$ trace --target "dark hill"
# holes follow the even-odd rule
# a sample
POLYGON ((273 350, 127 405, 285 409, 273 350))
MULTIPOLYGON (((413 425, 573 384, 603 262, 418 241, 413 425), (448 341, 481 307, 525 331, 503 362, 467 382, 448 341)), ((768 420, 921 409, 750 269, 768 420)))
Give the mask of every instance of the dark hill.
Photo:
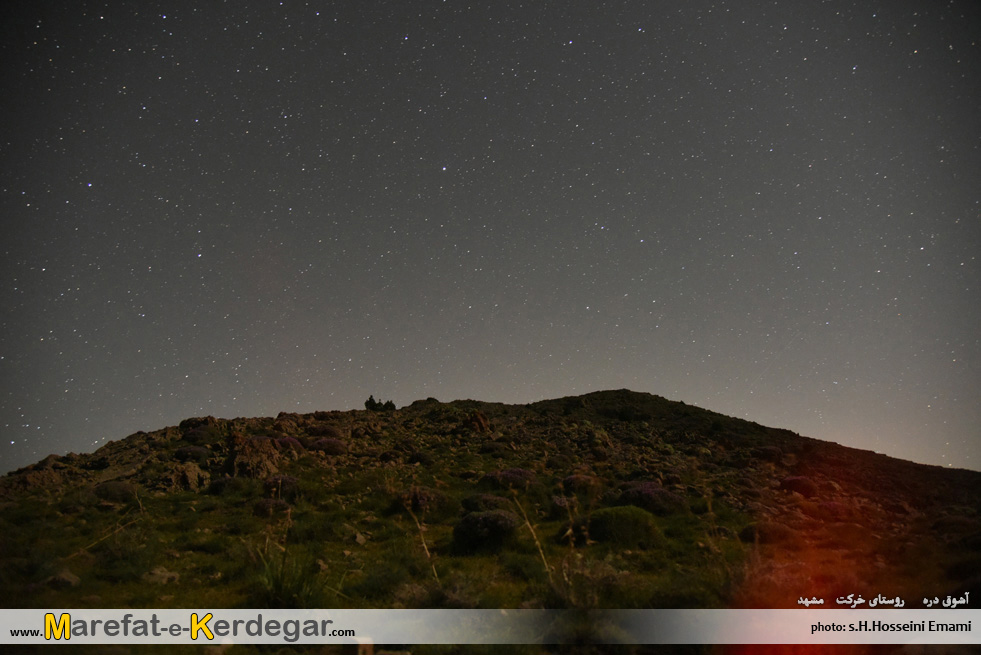
POLYGON ((205 417, 106 444, 93 454, 52 456, 0 479, 0 579, 6 607, 760 607, 793 608, 800 597, 823 597, 831 608, 839 595, 903 597, 907 608, 921 608, 923 599, 964 593, 981 601, 981 473, 921 465, 796 435, 647 394, 620 390, 518 405, 427 399, 396 410, 332 411, 230 420, 205 417))

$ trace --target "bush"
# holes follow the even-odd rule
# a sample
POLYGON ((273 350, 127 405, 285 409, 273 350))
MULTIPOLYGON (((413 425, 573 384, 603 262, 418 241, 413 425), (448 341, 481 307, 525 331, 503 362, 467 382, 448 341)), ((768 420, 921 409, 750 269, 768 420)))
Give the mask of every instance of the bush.
POLYGON ((278 475, 264 481, 263 486, 266 498, 279 499, 290 503, 294 502, 299 495, 299 483, 296 477, 285 475, 278 475))
POLYGON ((798 493, 805 498, 811 498, 818 495, 819 491, 815 482, 810 478, 803 476, 792 476, 782 480, 780 484, 780 489, 798 493))
POLYGON ((680 496, 665 489, 655 482, 639 482, 630 484, 620 495, 618 504, 638 507, 656 515, 663 516, 681 510, 685 507, 685 500, 680 496))
POLYGON ((253 514, 258 517, 265 518, 272 518, 276 516, 286 514, 290 509, 290 504, 281 499, 265 498, 255 503, 253 507, 253 514))
POLYGON ((301 609, 310 609, 325 606, 325 597, 323 583, 320 575, 316 573, 316 566, 310 557, 297 560, 284 550, 281 554, 269 556, 259 552, 260 568, 256 576, 250 604, 257 607, 301 609))
POLYGON ((574 514, 578 514, 579 508, 578 499, 575 497, 552 495, 549 509, 549 517, 559 519, 567 518, 574 514))
POLYGON ((502 489, 523 489, 527 490, 536 480, 536 476, 534 472, 526 469, 516 468, 512 468, 488 473, 482 478, 481 482, 490 487, 502 489))
POLYGON ((418 486, 413 486, 399 494, 399 501, 403 507, 409 508, 412 512, 418 515, 424 515, 428 513, 438 513, 448 505, 448 500, 444 493, 426 487, 418 486))
POLYGON ((138 526, 132 526, 115 534, 110 538, 98 543, 91 551, 95 558, 92 569, 96 578, 113 583, 129 582, 137 580, 152 567, 158 559, 159 542, 147 538, 147 533, 138 526))
POLYGON ((396 587, 410 579, 409 571, 398 563, 389 561, 383 561, 370 568, 364 575, 351 580, 344 585, 344 590, 347 594, 368 599, 387 598, 391 596, 396 587))
MULTIPOLYGON (((628 506, 599 509, 588 518, 588 537, 598 542, 615 544, 623 548, 653 548, 664 541, 652 515, 639 507, 628 506)), ((581 519, 576 527, 575 533, 581 533, 584 523, 581 519)))
POLYGON ((207 492, 212 495, 235 496, 246 497, 257 493, 256 483, 247 478, 233 477, 227 477, 217 478, 212 480, 208 488, 207 492))
POLYGON ((276 445, 279 450, 292 450, 302 454, 305 450, 302 444, 296 437, 287 436, 276 439, 276 445))
POLYGON ((567 493, 578 493, 595 494, 601 489, 602 483, 599 478, 591 475, 583 474, 572 474, 563 479, 561 484, 563 490, 567 493))
POLYGON ((126 503, 132 501, 136 498, 137 488, 135 484, 126 481, 114 480, 98 484, 94 490, 95 495, 100 499, 115 503, 126 503))
POLYGON ((501 441, 489 441, 480 446, 478 453, 501 459, 510 456, 513 452, 508 446, 507 444, 501 441))
POLYGON ((511 502, 506 498, 490 494, 479 494, 462 499, 461 503, 465 512, 485 512, 493 510, 506 510, 511 508, 511 502))
POLYGON ((517 528, 521 523, 521 519, 515 514, 509 511, 501 510, 492 510, 484 512, 476 512, 465 515, 454 528, 453 533, 454 546, 463 553, 479 551, 495 551, 503 547, 513 536, 517 528))
POLYGON ((292 543, 323 542, 336 537, 334 525, 331 519, 320 513, 308 511, 300 514, 293 514, 293 524, 289 532, 289 538, 292 543))

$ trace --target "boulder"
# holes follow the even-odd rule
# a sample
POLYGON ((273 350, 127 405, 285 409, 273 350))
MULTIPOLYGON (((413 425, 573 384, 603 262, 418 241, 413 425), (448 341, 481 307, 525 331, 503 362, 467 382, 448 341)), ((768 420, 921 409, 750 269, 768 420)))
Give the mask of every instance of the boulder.
POLYGON ((237 476, 255 478, 266 478, 275 475, 279 472, 278 465, 280 458, 280 451, 276 448, 275 440, 267 438, 251 438, 236 436, 233 441, 229 467, 233 475, 237 476))
POLYGON ((208 487, 211 476, 196 463, 192 462, 185 462, 181 463, 170 463, 163 473, 149 483, 155 489, 166 491, 181 491, 185 490, 197 492, 208 487))

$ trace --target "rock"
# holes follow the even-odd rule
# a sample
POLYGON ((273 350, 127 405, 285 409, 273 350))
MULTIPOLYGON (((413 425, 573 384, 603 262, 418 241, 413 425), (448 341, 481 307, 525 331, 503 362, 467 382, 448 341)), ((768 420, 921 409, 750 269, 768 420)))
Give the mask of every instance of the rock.
POLYGON ((219 438, 217 428, 212 427, 202 426, 193 429, 183 435, 182 440, 192 445, 200 446, 217 441, 219 438))
POLYGON ((152 584, 158 584, 162 585, 178 581, 180 577, 178 573, 168 571, 165 567, 159 566, 141 576, 141 579, 145 582, 152 584))
POLYGON ((185 419, 179 423, 178 429, 185 434, 197 429, 214 429, 220 426, 219 420, 212 416, 198 417, 185 419))
POLYGON ((179 491, 184 490, 197 492, 208 487, 211 475, 202 469, 198 464, 191 462, 185 463, 170 463, 162 474, 149 483, 154 489, 166 491, 179 491))
POLYGON ((62 463, 62 457, 55 454, 50 454, 39 462, 31 467, 36 470, 45 470, 50 469, 65 468, 66 464, 62 463))
POLYGON ((280 454, 273 439, 265 438, 249 438, 241 436, 235 436, 232 445, 233 450, 230 460, 230 468, 235 476, 255 478, 264 478, 273 476, 279 472, 278 465, 280 454))
POLYGON ((348 446, 342 439, 334 437, 327 437, 316 440, 312 445, 311 449, 329 455, 337 456, 346 454, 348 451, 348 446))
POLYGON ((63 480, 62 476, 56 471, 52 469, 44 469, 40 470, 31 470, 18 474, 15 478, 17 486, 23 489, 37 489, 54 488, 58 487, 62 484, 63 480))
POLYGON ((295 435, 299 433, 298 419, 293 415, 285 415, 281 413, 273 425, 273 429, 285 435, 295 435))
POLYGON ((307 431, 307 434, 312 437, 320 437, 341 440, 346 436, 340 428, 335 425, 327 424, 329 425, 318 425, 310 427, 307 431))
POLYGON ((64 568, 56 574, 46 579, 43 583, 54 589, 61 589, 79 586, 81 581, 79 577, 74 574, 68 569, 64 568))
POLYGON ((464 423, 464 427, 473 432, 482 433, 490 432, 490 423, 487 417, 480 411, 474 411, 464 423))
POLYGON ((194 462, 202 464, 207 460, 211 453, 209 449, 203 446, 190 445, 192 446, 184 446, 177 449, 174 454, 174 458, 179 462, 194 462))

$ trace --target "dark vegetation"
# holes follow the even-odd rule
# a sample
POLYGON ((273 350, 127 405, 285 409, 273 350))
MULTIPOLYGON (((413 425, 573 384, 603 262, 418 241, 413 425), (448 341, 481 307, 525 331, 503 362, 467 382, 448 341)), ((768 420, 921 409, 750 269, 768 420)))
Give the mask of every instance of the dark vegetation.
POLYGON ((365 410, 229 420, 205 417, 107 444, 91 455, 52 456, 0 479, 0 583, 4 607, 215 607, 544 608, 795 607, 799 595, 881 594, 916 600, 974 589, 981 599, 981 474, 919 465, 815 440, 645 394, 609 391, 524 405, 426 399, 401 408, 369 398, 365 410))

